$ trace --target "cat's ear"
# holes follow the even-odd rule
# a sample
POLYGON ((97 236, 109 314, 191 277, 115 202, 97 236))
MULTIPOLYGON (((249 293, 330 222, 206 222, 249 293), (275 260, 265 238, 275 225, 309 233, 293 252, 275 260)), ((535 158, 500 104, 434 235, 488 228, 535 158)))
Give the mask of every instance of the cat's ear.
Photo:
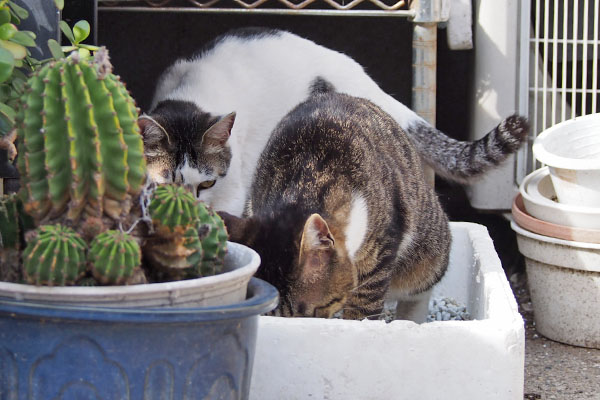
POLYGON ((302 269, 301 274, 301 279, 306 280, 311 280, 311 276, 317 277, 322 274, 323 270, 329 265, 332 256, 335 250, 334 245, 334 239, 325 220, 318 214, 312 214, 305 223, 301 241, 299 263, 302 269))
POLYGON ((170 139, 168 134, 164 127, 155 119, 151 115, 142 114, 138 119, 138 125, 140 128, 141 133, 145 145, 148 146, 158 145, 160 143, 165 139, 170 144, 170 139))
POLYGON ((228 236, 230 241, 245 244, 247 244, 249 239, 249 231, 252 225, 251 218, 242 218, 235 216, 223 211, 218 211, 217 213, 223 220, 227 230, 228 236))
POLYGON ((223 117, 209 128, 203 135, 201 144, 205 152, 209 153, 218 152, 222 150, 230 137, 232 128, 235 121, 236 113, 233 112, 223 117))

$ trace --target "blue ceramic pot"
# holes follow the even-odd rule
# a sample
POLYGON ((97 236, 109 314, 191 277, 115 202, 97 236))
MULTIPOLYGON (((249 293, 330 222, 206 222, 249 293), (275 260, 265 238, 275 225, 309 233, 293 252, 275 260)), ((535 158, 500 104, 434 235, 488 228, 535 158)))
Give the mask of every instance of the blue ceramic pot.
POLYGON ((272 310, 277 305, 278 293, 272 285, 253 277, 248 287, 248 298, 241 303, 222 307, 141 309, 80 307, 48 305, 0 299, 0 399, 17 400, 62 399, 66 400, 177 399, 244 399, 248 397, 255 347, 259 314, 272 310))

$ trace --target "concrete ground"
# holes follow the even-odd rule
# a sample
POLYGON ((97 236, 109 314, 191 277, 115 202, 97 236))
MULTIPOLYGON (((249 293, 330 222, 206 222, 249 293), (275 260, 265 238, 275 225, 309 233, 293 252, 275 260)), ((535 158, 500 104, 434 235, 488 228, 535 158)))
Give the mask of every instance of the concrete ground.
POLYGON ((524 399, 531 400, 600 400, 600 349, 583 348, 564 344, 547 339, 536 331, 535 326, 533 309, 527 285, 527 279, 523 258, 519 253, 514 232, 510 228, 508 220, 501 215, 480 213, 470 208, 461 188, 441 181, 436 181, 436 188, 445 207, 452 220, 475 222, 487 226, 518 303, 520 312, 525 322, 526 341, 525 346, 525 376, 524 399))
POLYGON ((525 385, 525 399, 537 399, 584 400, 600 399, 600 349, 591 349, 567 345, 547 339, 536 331, 532 306, 527 287, 526 274, 522 272, 512 276, 511 283, 512 288, 519 305, 519 310, 525 321, 526 334, 525 385))

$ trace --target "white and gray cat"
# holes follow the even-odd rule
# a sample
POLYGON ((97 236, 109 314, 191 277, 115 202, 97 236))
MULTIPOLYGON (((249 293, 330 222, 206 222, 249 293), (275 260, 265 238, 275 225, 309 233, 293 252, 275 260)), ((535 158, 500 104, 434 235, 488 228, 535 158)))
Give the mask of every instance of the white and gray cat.
POLYGON ((433 127, 404 105, 383 91, 354 60, 347 56, 285 31, 256 28, 247 28, 233 31, 218 38, 193 57, 175 62, 160 78, 149 114, 140 118, 150 178, 157 183, 176 181, 189 185, 199 197, 217 209, 238 216, 242 215, 258 160, 274 128, 290 110, 308 98, 311 93, 333 91, 370 100, 391 116, 408 135, 422 158, 440 175, 458 182, 466 182, 498 164, 519 147, 527 135, 526 119, 515 116, 507 118, 483 138, 474 142, 456 141, 433 127))

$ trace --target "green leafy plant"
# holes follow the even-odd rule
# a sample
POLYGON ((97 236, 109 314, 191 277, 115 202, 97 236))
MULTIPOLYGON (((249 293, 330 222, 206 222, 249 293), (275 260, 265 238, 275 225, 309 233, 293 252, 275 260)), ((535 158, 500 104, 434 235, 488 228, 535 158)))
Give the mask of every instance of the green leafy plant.
POLYGON ((29 48, 36 46, 34 32, 19 30, 18 26, 22 20, 28 18, 28 11, 9 0, 0 0, 0 149, 6 150, 10 159, 16 157, 16 150, 13 144, 15 137, 14 129, 18 98, 23 94, 25 83, 27 79, 27 74, 34 70, 41 63, 32 57, 29 48))

